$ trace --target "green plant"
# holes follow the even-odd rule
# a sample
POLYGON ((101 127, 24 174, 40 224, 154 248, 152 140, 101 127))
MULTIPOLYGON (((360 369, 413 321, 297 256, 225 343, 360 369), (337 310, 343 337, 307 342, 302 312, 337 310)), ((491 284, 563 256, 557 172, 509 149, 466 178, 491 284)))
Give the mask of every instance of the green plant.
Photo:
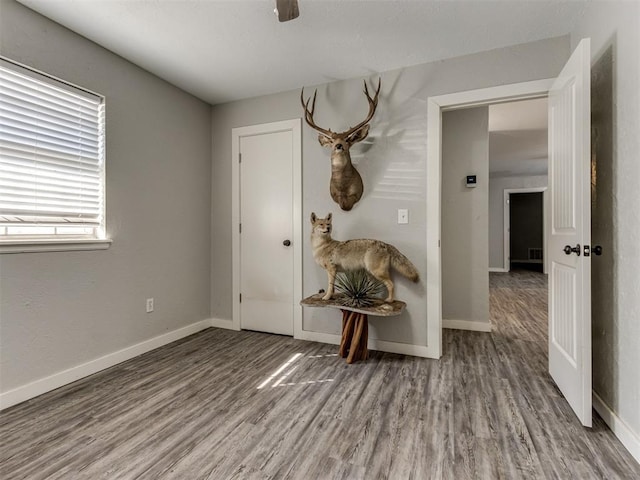
POLYGON ((376 298, 384 292, 385 288, 383 284, 372 276, 364 269, 350 271, 340 272, 336 275, 335 283, 335 287, 337 291, 342 293, 346 296, 340 299, 345 306, 360 308, 372 306, 376 298))

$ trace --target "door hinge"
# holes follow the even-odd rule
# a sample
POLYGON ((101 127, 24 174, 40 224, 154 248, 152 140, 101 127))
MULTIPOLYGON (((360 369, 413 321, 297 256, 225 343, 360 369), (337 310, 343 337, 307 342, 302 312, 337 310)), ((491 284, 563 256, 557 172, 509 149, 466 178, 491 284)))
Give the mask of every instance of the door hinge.
POLYGON ((584 245, 583 248, 583 253, 585 257, 591 256, 590 255, 590 246, 588 245, 584 245))
POLYGON ((241 163, 242 159, 242 155, 243 154, 239 153, 239 163, 241 163))
POLYGON ((239 303, 243 302, 242 301, 242 295, 240 292, 239 297, 239 303))
POLYGON ((242 233, 242 225, 240 222, 239 227, 239 233, 242 233))

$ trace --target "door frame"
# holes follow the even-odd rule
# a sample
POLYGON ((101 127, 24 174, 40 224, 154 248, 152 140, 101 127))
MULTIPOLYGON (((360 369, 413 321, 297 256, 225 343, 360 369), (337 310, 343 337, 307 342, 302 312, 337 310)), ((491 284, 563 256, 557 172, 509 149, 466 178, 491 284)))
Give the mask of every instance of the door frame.
POLYGON ((547 274, 547 242, 548 228, 547 224, 548 218, 547 187, 528 187, 524 188, 503 189, 503 193, 503 248, 503 272, 510 272, 510 204, 509 199, 511 194, 526 193, 537 193, 541 192, 543 196, 543 273, 547 274))
POLYGON ((427 274, 426 278, 427 304, 427 322, 428 338, 436 339, 434 349, 438 359, 442 354, 442 266, 440 242, 441 238, 441 182, 442 160, 442 112, 452 110, 512 101, 547 97, 555 78, 538 80, 429 97, 427 101, 427 192, 426 199, 427 221, 427 274))
POLYGON ((232 128, 232 297, 232 321, 228 328, 241 331, 240 310, 240 197, 241 192, 240 181, 240 142, 243 137, 287 131, 292 131, 292 200, 293 204, 292 213, 292 220, 293 232, 292 239, 293 259, 293 326, 294 338, 300 338, 302 330, 302 308, 298 302, 302 297, 302 252, 303 248, 302 235, 302 155, 301 132, 301 118, 296 119, 232 128))

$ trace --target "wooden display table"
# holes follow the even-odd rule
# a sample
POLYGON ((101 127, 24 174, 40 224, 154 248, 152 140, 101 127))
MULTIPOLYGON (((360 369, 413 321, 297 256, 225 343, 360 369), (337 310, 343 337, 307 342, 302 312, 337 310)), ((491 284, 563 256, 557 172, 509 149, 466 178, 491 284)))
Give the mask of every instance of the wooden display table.
POLYGON ((310 307, 326 307, 340 309, 342 313, 342 335, 339 353, 341 357, 346 358, 346 362, 350 364, 356 361, 368 359, 368 315, 383 316, 393 316, 400 315, 407 304, 397 300, 392 303, 387 303, 380 299, 373 300, 374 304, 369 307, 353 307, 344 305, 346 297, 339 294, 330 300, 322 300, 323 293, 319 293, 301 300, 300 305, 310 307))

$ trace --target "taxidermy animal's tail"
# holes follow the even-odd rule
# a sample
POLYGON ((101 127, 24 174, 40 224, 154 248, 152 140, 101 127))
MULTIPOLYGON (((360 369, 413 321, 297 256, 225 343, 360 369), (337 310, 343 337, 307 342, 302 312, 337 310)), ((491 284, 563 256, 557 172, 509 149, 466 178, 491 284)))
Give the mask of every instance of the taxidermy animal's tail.
POLYGON ((391 245, 388 245, 390 256, 391 261, 391 265, 401 274, 414 282, 419 282, 419 274, 415 266, 410 262, 408 258, 401 253, 398 249, 391 245))

